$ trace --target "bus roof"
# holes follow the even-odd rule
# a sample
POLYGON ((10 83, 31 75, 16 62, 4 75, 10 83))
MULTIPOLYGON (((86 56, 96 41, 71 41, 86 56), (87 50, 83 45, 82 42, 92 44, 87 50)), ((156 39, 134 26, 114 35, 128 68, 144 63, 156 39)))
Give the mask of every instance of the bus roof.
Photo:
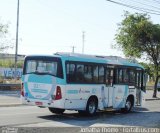
POLYGON ((53 55, 29 55, 26 57, 45 57, 43 56, 48 57, 58 57, 64 59, 64 60, 77 61, 83 62, 83 61, 87 62, 102 63, 113 65, 118 65, 127 66, 138 67, 144 69, 143 66, 137 63, 132 62, 124 58, 115 56, 102 56, 92 55, 82 54, 76 53, 62 52, 58 52, 53 55))
POLYGON ((78 61, 93 62, 104 63, 116 65, 121 65, 128 66, 139 67, 143 69, 144 69, 143 66, 140 65, 140 64, 133 62, 130 61, 124 58, 115 56, 104 56, 90 55, 84 54, 74 53, 62 52, 58 52, 53 55, 58 56, 59 56, 66 59, 67 58, 69 60, 78 61))

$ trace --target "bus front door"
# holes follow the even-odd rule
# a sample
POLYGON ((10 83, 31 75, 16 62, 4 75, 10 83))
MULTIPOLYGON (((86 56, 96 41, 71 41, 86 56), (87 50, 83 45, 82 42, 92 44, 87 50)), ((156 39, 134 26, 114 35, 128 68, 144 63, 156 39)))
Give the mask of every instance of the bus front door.
POLYGON ((112 107, 113 105, 113 89, 114 91, 113 86, 113 80, 114 72, 114 68, 110 67, 112 68, 106 68, 105 74, 106 72, 105 76, 106 75, 105 81, 106 79, 105 83, 106 83, 105 91, 106 89, 105 96, 106 94, 106 99, 105 100, 107 104, 106 103, 106 107, 112 107))

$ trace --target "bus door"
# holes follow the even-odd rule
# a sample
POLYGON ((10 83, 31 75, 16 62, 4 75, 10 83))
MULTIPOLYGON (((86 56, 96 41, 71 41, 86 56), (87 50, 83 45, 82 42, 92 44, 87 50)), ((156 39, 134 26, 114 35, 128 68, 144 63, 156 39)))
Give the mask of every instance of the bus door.
POLYGON ((141 70, 137 70, 136 73, 136 105, 141 105, 141 96, 142 82, 142 71, 141 70))
POLYGON ((112 107, 113 105, 113 84, 114 70, 113 66, 108 66, 106 69, 105 74, 106 72, 105 76, 106 74, 105 80, 106 86, 106 90, 107 92, 106 91, 107 96, 106 100, 107 104, 107 107, 112 107))

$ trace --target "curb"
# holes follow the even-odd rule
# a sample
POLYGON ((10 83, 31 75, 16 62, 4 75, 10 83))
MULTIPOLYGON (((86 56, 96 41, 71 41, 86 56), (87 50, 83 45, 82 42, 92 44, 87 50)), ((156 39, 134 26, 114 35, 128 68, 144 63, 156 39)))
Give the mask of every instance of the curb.
POLYGON ((1 104, 0 103, 0 107, 13 107, 22 106, 24 104, 19 104, 21 103, 17 104, 3 104, 5 105, 1 104))
POLYGON ((154 98, 156 99, 150 98, 152 99, 145 99, 145 101, 149 101, 156 100, 160 100, 160 98, 154 98))

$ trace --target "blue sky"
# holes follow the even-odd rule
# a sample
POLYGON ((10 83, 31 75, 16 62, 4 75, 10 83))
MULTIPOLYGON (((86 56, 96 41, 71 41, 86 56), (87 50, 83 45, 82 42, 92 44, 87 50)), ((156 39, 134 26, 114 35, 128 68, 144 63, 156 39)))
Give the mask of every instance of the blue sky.
MULTIPOLYGON (((123 56, 123 53, 119 50, 111 48, 111 45, 115 43, 114 38, 117 28, 117 24, 121 22, 124 10, 127 10, 133 13, 137 11, 131 9, 110 3, 105 0, 20 0, 20 4, 19 37, 19 41, 18 54, 26 54, 24 55, 33 54, 52 54, 56 52, 71 52, 72 50, 71 46, 75 46, 75 52, 80 53, 82 52, 82 31, 85 31, 85 42, 84 53, 87 54, 106 55, 110 55, 123 56)), ((17 0, 0 0, 0 13, 1 21, 5 23, 9 23, 9 38, 12 39, 14 44, 16 33, 16 20, 17 0)), ((154 23, 159 23, 159 16, 151 15, 151 18, 154 23)), ((15 53, 14 49, 7 51, 10 53, 15 53)))

